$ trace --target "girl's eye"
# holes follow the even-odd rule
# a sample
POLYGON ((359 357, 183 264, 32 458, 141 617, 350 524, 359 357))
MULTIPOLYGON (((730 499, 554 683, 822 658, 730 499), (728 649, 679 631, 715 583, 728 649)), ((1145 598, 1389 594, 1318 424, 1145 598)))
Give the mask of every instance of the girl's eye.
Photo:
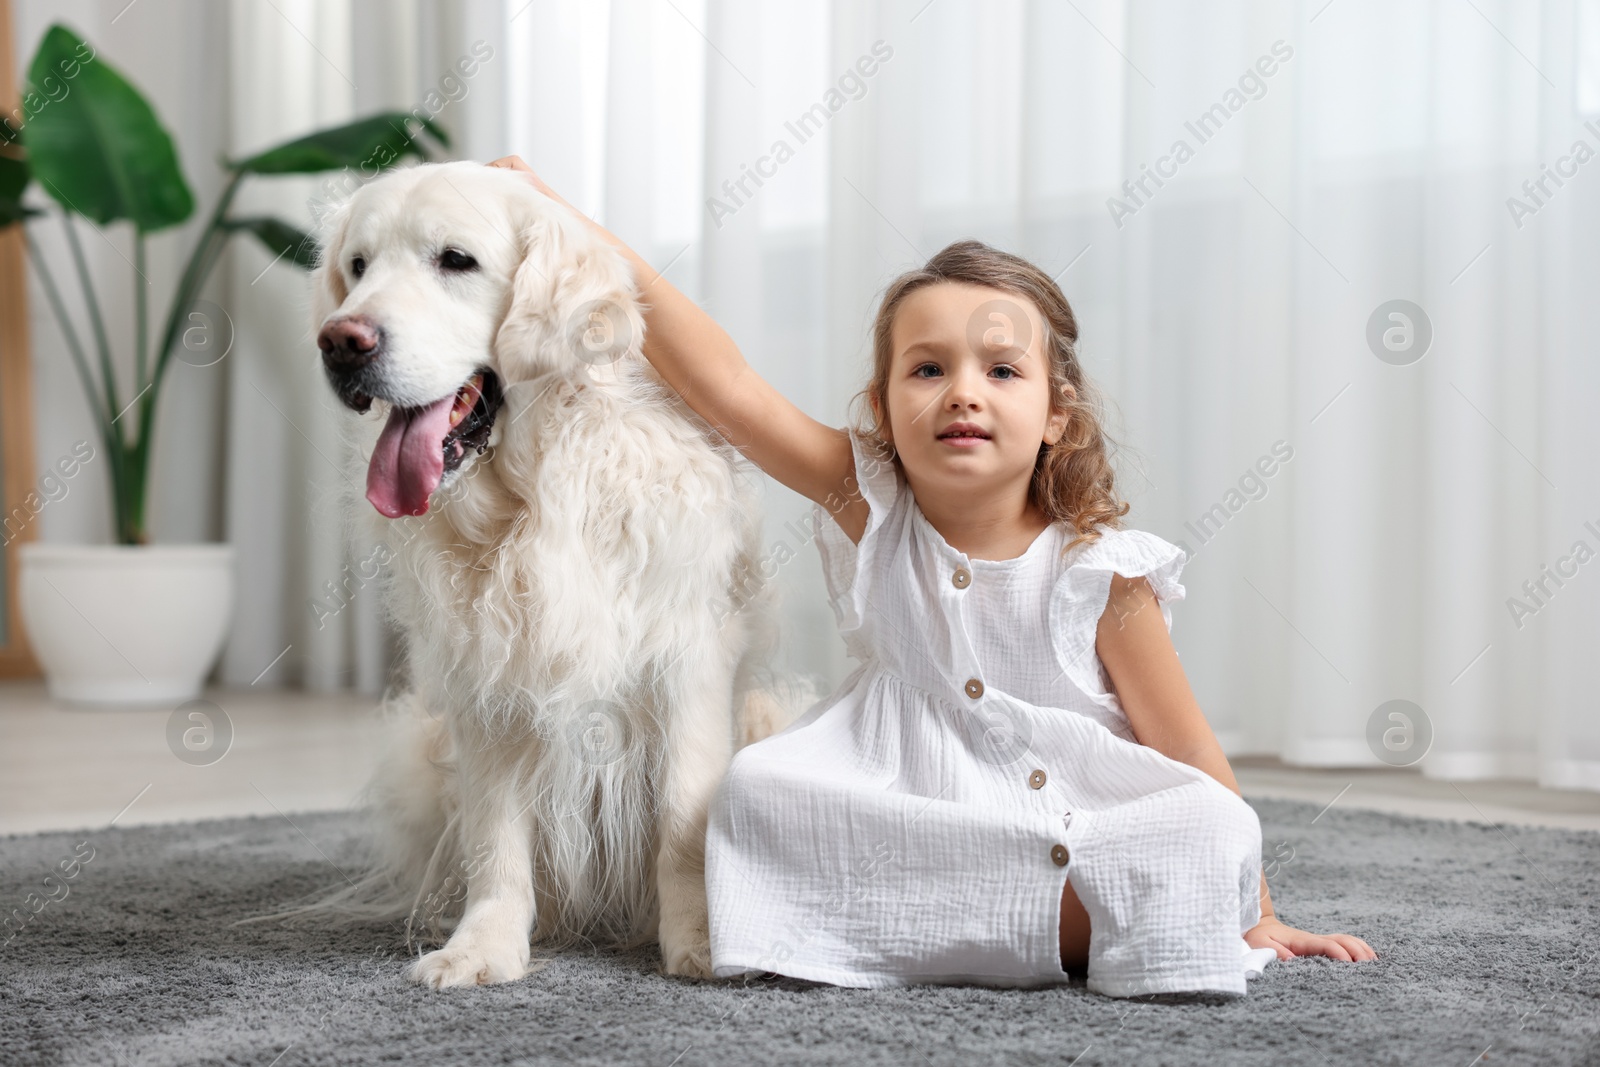
MULTIPOLYGON (((941 373, 941 368, 932 363, 925 363, 914 369, 912 373, 913 377, 926 379, 941 373), (924 370, 932 370, 934 374, 923 374, 924 370)), ((990 374, 1001 373, 1001 380, 1009 380, 1019 375, 1012 364, 997 364, 991 369, 990 374)))
POLYGON ((362 256, 357 256, 352 259, 350 268, 353 275, 359 279, 364 273, 366 266, 366 261, 362 256))

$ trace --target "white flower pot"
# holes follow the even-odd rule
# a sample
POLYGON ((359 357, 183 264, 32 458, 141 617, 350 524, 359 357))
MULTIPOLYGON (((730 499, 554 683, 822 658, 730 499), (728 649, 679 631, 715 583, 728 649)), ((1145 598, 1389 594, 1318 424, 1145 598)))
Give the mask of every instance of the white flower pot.
POLYGON ((26 634, 46 675, 50 697, 65 702, 98 705, 173 705, 197 698, 228 633, 234 604, 234 550, 230 544, 128 545, 66 545, 31 542, 20 545, 19 606, 26 634))

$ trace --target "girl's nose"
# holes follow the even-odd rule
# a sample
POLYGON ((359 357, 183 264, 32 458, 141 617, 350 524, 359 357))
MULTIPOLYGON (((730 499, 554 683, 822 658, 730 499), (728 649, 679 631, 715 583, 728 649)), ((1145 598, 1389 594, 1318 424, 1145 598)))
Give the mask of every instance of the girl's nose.
POLYGON ((977 384, 981 379, 981 375, 969 368, 962 367, 956 369, 951 375, 948 382, 948 391, 946 395, 946 403, 953 406, 975 406, 980 400, 977 384))

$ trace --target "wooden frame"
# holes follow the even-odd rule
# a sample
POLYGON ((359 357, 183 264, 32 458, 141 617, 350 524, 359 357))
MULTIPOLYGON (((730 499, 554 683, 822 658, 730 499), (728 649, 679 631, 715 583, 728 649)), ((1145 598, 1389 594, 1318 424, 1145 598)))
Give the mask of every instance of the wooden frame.
MULTIPOLYGON (((20 222, 0 234, 0 510, 0 537, 10 536, 13 528, 2 520, 15 514, 27 514, 23 501, 32 490, 35 473, 33 438, 31 362, 25 248, 20 222)), ((29 646, 20 620, 18 589, 20 544, 37 538, 36 523, 24 522, 3 548, 3 625, 0 629, 0 677, 38 676, 41 670, 29 646)), ((13 45, 10 0, 0 0, 0 109, 8 114, 19 105, 19 74, 13 67, 13 45)))

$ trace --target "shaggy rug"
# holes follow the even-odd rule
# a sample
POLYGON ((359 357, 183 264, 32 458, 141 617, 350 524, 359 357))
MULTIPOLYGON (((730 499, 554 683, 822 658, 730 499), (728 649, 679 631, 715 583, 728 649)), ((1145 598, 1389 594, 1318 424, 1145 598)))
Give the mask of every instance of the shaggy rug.
POLYGON ((1600 833, 1433 820, 1253 798, 1263 826, 1263 854, 1277 911, 1291 926, 1361 935, 1380 956, 1360 965, 1311 956, 1270 963, 1244 997, 1166 996, 1117 1001, 1072 984, 1036 992, 941 986, 863 991, 785 979, 706 983, 660 975, 657 951, 568 953, 510 985, 435 992, 407 984, 401 927, 362 926, 337 932, 229 925, 233 919, 338 880, 332 865, 355 862, 357 820, 344 812, 0 838, 0 900, 11 919, 0 947, 0 1063, 10 1067, 52 1064, 476 1064, 852 1064, 1386 1064, 1600 1065, 1600 833))

